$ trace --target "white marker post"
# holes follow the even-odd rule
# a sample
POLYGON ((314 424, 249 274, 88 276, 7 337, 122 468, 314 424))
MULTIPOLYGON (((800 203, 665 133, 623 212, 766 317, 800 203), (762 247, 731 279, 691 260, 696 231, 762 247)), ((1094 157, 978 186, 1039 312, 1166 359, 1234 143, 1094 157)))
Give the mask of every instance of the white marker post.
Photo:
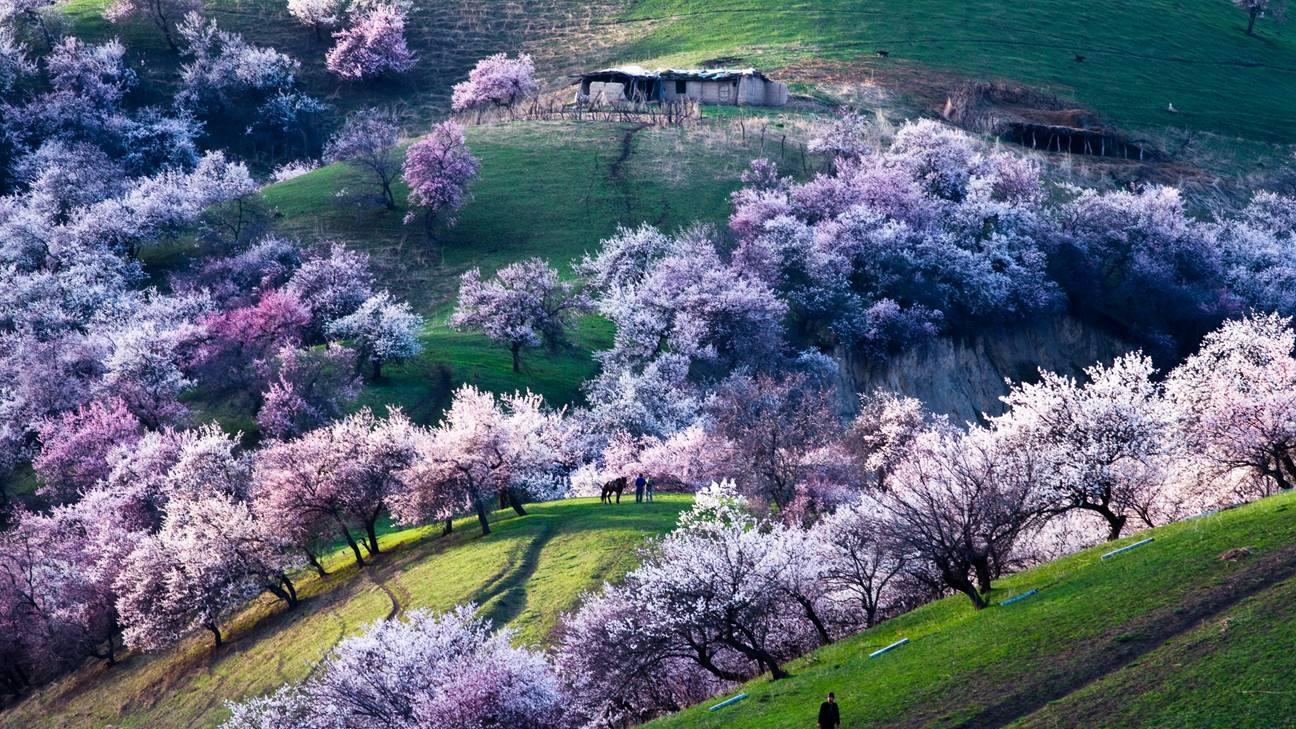
POLYGON ((1154 541, 1154 538, 1149 537, 1149 538, 1144 539, 1106 553, 1101 556, 1101 559, 1105 560, 1123 553, 1154 541))
POLYGON ((747 698, 747 693, 741 693, 733 697, 708 708, 709 713, 725 707, 747 698))
POLYGON ((1007 606, 1030 597, 1038 593, 1039 589, 1033 588, 1029 590, 1014 596, 1005 600, 1000 603, 1000 606, 1007 606))
POLYGON ((893 650, 910 642, 908 638, 903 638, 883 648, 877 650, 869 654, 869 658, 874 658, 893 650))

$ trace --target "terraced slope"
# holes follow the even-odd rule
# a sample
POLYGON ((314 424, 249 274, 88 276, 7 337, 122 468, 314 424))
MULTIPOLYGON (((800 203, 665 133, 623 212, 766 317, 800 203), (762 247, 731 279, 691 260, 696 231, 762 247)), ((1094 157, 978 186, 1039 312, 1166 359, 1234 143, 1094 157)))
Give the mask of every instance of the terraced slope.
POLYGON ((333 574, 322 580, 302 575, 299 592, 306 598, 296 611, 285 613, 266 598, 233 621, 229 643, 213 654, 208 640, 198 637, 173 650, 150 656, 131 656, 116 667, 92 666, 48 688, 0 716, 0 726, 31 728, 137 727, 152 729, 214 727, 226 716, 224 702, 267 692, 286 682, 300 680, 337 641, 373 621, 415 608, 445 609, 468 600, 477 603, 485 616, 516 629, 519 641, 537 646, 547 643, 561 613, 571 608, 579 594, 617 577, 635 565, 635 550, 647 537, 669 530, 689 500, 684 496, 661 495, 654 504, 603 506, 592 498, 533 505, 525 518, 496 512, 494 533, 483 539, 467 519, 451 537, 439 537, 439 529, 394 531, 382 536, 381 546, 389 552, 376 564, 360 572, 347 565, 341 551, 332 558, 333 574))
POLYGON ((1219 514, 1169 526, 1124 541, 1153 537, 1153 542, 1107 561, 1099 558, 1110 546, 1093 549, 1003 580, 996 591, 995 602, 1034 588, 1041 592, 1020 602, 974 613, 965 597, 942 600, 816 652, 790 666, 793 677, 782 681, 756 680, 741 688, 750 698, 712 713, 703 705, 648 725, 651 729, 735 727, 758 729, 811 726, 822 695, 835 690, 843 707, 844 727, 1123 727, 1273 727, 1289 725, 1296 709, 1293 597, 1296 593, 1296 494, 1287 494, 1219 514), (872 660, 869 652, 905 637, 911 643, 872 660), (1224 554, 1245 547, 1245 556, 1224 554))

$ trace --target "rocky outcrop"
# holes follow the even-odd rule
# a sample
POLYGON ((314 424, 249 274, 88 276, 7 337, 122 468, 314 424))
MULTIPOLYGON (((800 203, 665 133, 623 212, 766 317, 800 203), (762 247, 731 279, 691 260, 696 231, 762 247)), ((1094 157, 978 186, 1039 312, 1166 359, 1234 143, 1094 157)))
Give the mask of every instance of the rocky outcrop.
POLYGON ((934 412, 947 414, 956 424, 978 419, 982 413, 998 414, 1003 411, 999 397, 1007 392, 1005 380, 1035 380, 1039 368, 1080 376, 1082 368, 1097 362, 1110 362, 1117 356, 1136 348, 1101 330, 1064 315, 1035 322, 983 329, 970 337, 938 337, 883 363, 865 362, 839 354, 841 406, 847 413, 855 408, 855 393, 881 388, 919 398, 934 412))

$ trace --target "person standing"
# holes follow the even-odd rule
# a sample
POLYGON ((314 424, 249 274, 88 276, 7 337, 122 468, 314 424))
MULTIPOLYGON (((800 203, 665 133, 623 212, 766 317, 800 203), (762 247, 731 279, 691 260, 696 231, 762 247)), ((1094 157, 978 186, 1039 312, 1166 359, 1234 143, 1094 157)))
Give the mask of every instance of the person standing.
POLYGON ((635 480, 634 484, 635 486, 635 493, 636 503, 643 503, 646 481, 644 474, 640 473, 635 480))
POLYGON ((818 724, 819 729, 838 729, 840 725, 840 713, 839 708, 835 701, 835 694, 831 692, 827 694, 827 700, 821 704, 818 716, 818 724))
POLYGON ((645 501, 652 504, 655 490, 655 482, 651 477, 647 477, 645 485, 645 501))

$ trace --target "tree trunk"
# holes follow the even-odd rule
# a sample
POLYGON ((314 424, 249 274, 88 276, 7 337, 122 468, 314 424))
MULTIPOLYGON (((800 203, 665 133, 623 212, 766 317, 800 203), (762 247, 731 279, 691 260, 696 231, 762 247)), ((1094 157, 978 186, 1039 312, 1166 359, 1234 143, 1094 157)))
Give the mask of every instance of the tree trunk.
POLYGON ((490 529, 487 511, 484 502, 481 498, 476 498, 474 502, 476 513, 478 517, 483 536, 490 534, 490 529))
POLYGON ((510 488, 505 491, 505 494, 508 505, 514 510, 517 515, 522 516, 528 515, 520 499, 517 494, 516 489, 510 488))
POLYGON ((294 585, 289 577, 281 574, 279 579, 287 594, 287 600, 289 608, 295 608, 299 603, 299 599, 294 585))
POLYGON ((353 553, 357 566, 362 567, 366 565, 358 545, 350 533, 349 529, 342 525, 341 530, 347 542, 353 553))
POLYGON ((382 181, 382 188, 385 208, 389 210, 396 210, 397 208, 392 190, 390 181, 384 178, 382 181))
POLYGON ((512 359, 512 371, 515 373, 520 373, 520 353, 521 343, 517 342, 513 342, 510 347, 512 359))
POLYGON ((376 523, 377 517, 375 516, 366 520, 365 527, 367 538, 366 548, 371 556, 379 555, 380 551, 378 540, 376 533, 376 523))
POLYGON ((442 536, 447 536, 451 534, 453 529, 453 520, 451 517, 447 517, 444 522, 442 536))
POLYGON ((969 597, 973 604, 975 609, 980 610, 987 607, 988 603, 981 593, 977 590, 975 585, 965 576, 960 576, 948 571, 943 571, 942 576, 946 584, 953 589, 964 594, 969 597))
POLYGON ((976 576, 978 592, 983 596, 988 594, 991 590, 992 576, 991 566, 988 559, 980 559, 973 563, 973 568, 976 576))
POLYGON ((1103 510, 1102 514, 1109 524, 1109 530, 1108 541, 1114 541, 1119 538, 1128 518, 1123 515, 1117 515, 1109 510, 1103 510))
POLYGON ((796 600, 800 603, 808 619, 812 624, 818 635, 821 646, 826 645, 832 641, 823 622, 817 614, 810 600, 800 596, 794 596, 796 600))
POLYGON ((382 376, 382 360, 377 358, 371 358, 371 379, 375 381, 380 380, 382 376))
POLYGON ((223 637, 219 628, 215 623, 209 623, 204 626, 214 635, 214 644, 213 649, 219 648, 223 643, 223 637))
POLYGON ((1254 26, 1258 13, 1255 9, 1249 12, 1248 27, 1247 25, 1246 34, 1250 36, 1254 35, 1253 30, 1254 26))
POLYGON ((309 562, 315 569, 319 577, 326 577, 328 574, 326 570, 320 561, 317 555, 314 554, 313 551, 308 548, 303 550, 307 557, 309 562))

